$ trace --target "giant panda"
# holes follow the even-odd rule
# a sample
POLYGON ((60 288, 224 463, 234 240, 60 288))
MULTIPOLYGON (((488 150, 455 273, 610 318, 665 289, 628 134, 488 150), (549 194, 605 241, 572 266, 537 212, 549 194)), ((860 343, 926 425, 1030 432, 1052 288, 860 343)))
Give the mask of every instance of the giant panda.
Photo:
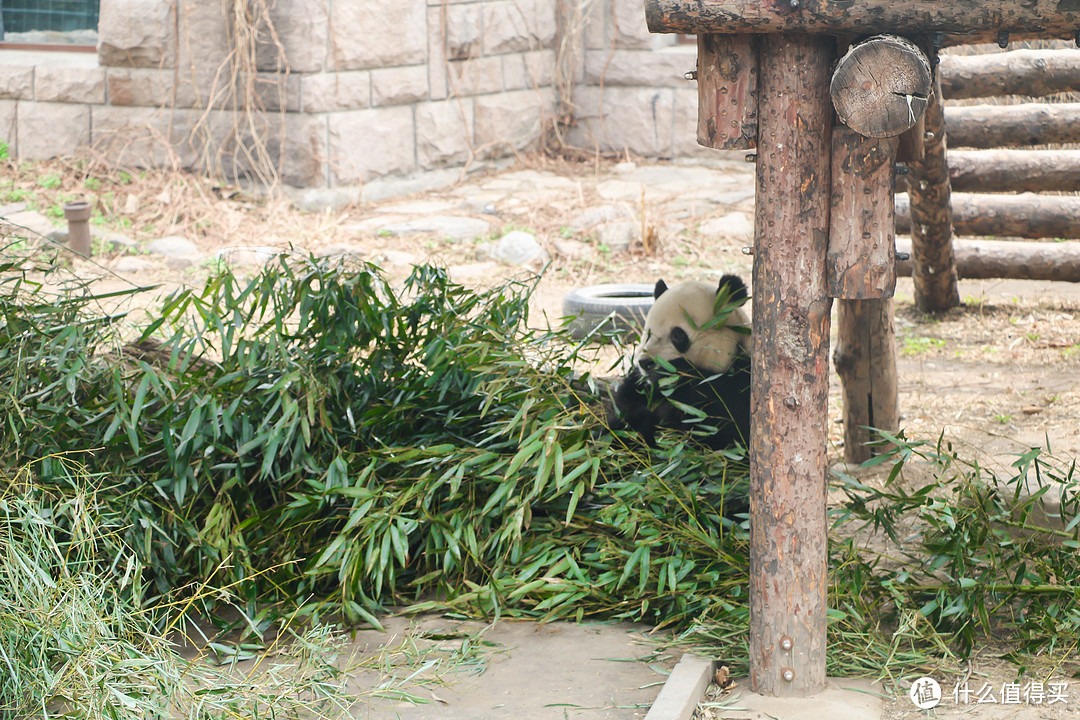
POLYGON ((704 429, 701 439, 715 450, 738 444, 748 445, 750 425, 750 349, 749 318, 743 306, 748 298, 745 282, 737 275, 724 275, 717 285, 696 281, 683 282, 670 288, 660 279, 654 289, 655 303, 647 314, 640 342, 633 356, 633 365, 615 391, 614 404, 619 419, 642 436, 649 445, 655 446, 655 432, 658 427, 691 429, 698 425, 704 429))

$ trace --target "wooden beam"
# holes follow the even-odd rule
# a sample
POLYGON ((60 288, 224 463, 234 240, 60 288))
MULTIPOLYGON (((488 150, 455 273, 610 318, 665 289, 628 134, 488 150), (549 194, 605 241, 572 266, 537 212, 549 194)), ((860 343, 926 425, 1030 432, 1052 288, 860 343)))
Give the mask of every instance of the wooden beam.
POLYGON ((868 0, 838 2, 825 0, 790 0, 767 2, 759 0, 645 0, 646 19, 650 32, 695 34, 706 33, 815 33, 862 36, 883 33, 919 35, 935 32, 955 35, 942 39, 948 44, 995 40, 999 33, 1034 33, 1047 38, 1071 38, 1080 27, 1080 14, 1074 2, 1057 0, 996 0, 991 3, 965 2, 944 2, 929 0, 868 0))
POLYGON ((954 147, 985 148, 1080 143, 1080 103, 1031 103, 1015 105, 981 105, 962 107, 948 107, 945 112, 945 121, 950 139, 950 145, 954 147))
POLYGON ((872 440, 868 427, 895 432, 899 425, 896 349, 893 303, 892 298, 871 300, 841 300, 837 307, 837 344, 833 361, 842 382, 844 443, 845 462, 856 464, 869 460, 875 452, 866 444, 872 440))
MULTIPOLYGON (((923 312, 938 312, 960 305, 952 250, 952 232, 950 208, 951 189, 946 160, 946 127, 941 97, 940 73, 935 73, 935 87, 923 119, 925 131, 923 159, 909 163, 908 193, 911 209, 913 272, 916 306, 923 312)), ((896 210, 901 211, 898 202, 896 210)))
POLYGON ((752 691, 771 696, 810 696, 822 690, 825 682, 827 557, 826 546, 827 403, 829 378, 828 352, 831 302, 826 293, 826 257, 829 222, 830 146, 833 113, 827 87, 836 43, 830 38, 801 35, 776 36, 761 46, 759 86, 759 137, 753 290, 752 428, 750 446, 750 683, 752 691))
POLYGON ((698 143, 707 147, 732 150, 756 148, 757 138, 757 103, 758 63, 755 37, 748 35, 720 35, 704 34, 698 36, 698 57, 697 78, 699 102, 697 136, 698 143))
MULTIPOLYGON (((1024 193, 1019 195, 987 195, 955 192, 951 197, 951 223, 955 235, 1036 238, 1059 238, 1080 239, 1080 197, 1024 193)), ((896 198, 896 232, 911 232, 913 215, 909 210, 908 198, 900 194, 896 198)))
POLYGON ((940 57, 939 69, 942 75, 942 88, 948 100, 1008 95, 1039 97, 1059 93, 1080 91, 1080 49, 1023 49, 1002 53, 971 55, 944 55, 940 57))
POLYGON ((947 158, 952 189, 961 191, 999 192, 1080 191, 1080 150, 1020 150, 995 149, 991 150, 948 150, 947 158))
MULTIPOLYGON (((1080 282, 1080 242, 1037 242, 986 240, 964 240, 953 242, 957 271, 960 277, 967 279, 1014 279, 1080 282)), ((911 276, 911 261, 897 261, 897 272, 903 276, 911 276)), ((910 241, 906 238, 897 238, 897 249, 901 254, 910 250, 910 241)))

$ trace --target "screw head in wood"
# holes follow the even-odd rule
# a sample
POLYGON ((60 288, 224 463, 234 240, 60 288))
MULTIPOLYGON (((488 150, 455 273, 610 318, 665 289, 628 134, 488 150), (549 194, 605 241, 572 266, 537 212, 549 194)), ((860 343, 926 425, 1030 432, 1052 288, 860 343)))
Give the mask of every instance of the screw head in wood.
POLYGON ((793 639, 789 636, 784 636, 780 639, 779 644, 780 648, 785 651, 791 651, 793 647, 793 639))
POLYGON ((793 669, 786 667, 781 669, 781 676, 783 680, 787 682, 791 682, 794 680, 795 676, 793 669))
POLYGON ((698 74, 696 70, 691 70, 684 73, 684 79, 691 81, 697 80, 698 74))
POLYGON ((1007 47, 1009 43, 1009 32, 1005 31, 1000 31, 997 35, 997 43, 999 47, 1003 49, 1007 47))

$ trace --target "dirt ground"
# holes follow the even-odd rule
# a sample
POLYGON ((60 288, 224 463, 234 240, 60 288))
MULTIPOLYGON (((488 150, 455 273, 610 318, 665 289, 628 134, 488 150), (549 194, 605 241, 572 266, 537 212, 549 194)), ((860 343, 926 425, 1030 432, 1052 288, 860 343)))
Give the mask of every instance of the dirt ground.
MULTIPOLYGON (((290 248, 319 255, 352 255, 379 265, 393 281, 404 278, 414 263, 434 262, 447 266, 452 277, 469 285, 489 285, 546 268, 533 298, 532 324, 559 321, 563 297, 570 289, 611 282, 652 283, 656 280, 711 279, 734 271, 749 281, 752 258, 741 250, 752 243, 754 168, 737 156, 685 164, 626 161, 573 162, 528 156, 512 166, 469 173, 451 187, 323 211, 297 211, 286 202, 251 199, 234 188, 193 185, 174 175, 146 175, 126 183, 107 181, 88 189, 65 180, 54 192, 34 184, 33 177, 19 180, 37 200, 28 209, 45 209, 64 193, 93 199, 105 218, 95 232, 121 232, 135 242, 103 247, 91 262, 77 261, 72 269, 81 277, 97 276, 103 289, 160 283, 160 294, 182 285, 196 286, 222 262, 252 273, 273 251, 290 248), (512 229, 531 234, 546 256, 517 266, 492 258, 491 249, 512 229), (171 256, 147 251, 151 239, 177 235, 194 242, 194 250, 171 256)), ((1006 465, 1029 446, 1048 444, 1056 457, 1080 456, 1080 287, 1063 283, 1015 281, 961 281, 962 306, 939 317, 924 317, 913 308, 911 280, 900 279, 897 295, 901 424, 908 436, 933 441, 943 432, 965 458, 1006 465)), ((1064 718, 1062 705, 955 706, 947 696, 937 716, 1064 718)), ((843 459, 838 387, 834 373, 829 434, 833 462, 843 459)), ((973 692, 980 687, 978 672, 989 672, 997 684, 1014 681, 1012 669, 989 660, 972 677, 973 692)), ((888 718, 925 717, 905 696, 889 704, 888 718)), ((598 354, 596 372, 610 375, 617 358, 610 350, 598 354)), ((635 717, 640 708, 608 713, 568 712, 569 717, 635 717)), ((1076 682, 1067 712, 1080 713, 1080 682, 1076 682)), ((408 715, 401 707, 388 709, 386 717, 408 715)), ((942 685, 951 694, 952 681, 941 678, 942 685)))

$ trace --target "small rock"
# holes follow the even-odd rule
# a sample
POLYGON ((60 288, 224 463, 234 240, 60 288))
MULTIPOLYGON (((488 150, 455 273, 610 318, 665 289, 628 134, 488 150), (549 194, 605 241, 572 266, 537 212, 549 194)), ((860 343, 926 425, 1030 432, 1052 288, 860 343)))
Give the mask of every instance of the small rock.
POLYGON ((485 220, 463 217, 434 215, 385 225, 379 228, 380 234, 405 235, 409 234, 432 233, 448 239, 470 239, 487 234, 490 229, 489 223, 485 220))
POLYGON ((560 255, 570 259, 578 259, 588 257, 592 254, 592 250, 586 243, 571 239, 560 239, 554 241, 553 245, 556 252, 560 255))
POLYGON ((197 256, 166 256, 166 265, 169 269, 178 270, 185 269, 193 266, 199 259, 197 256))
POLYGON ((745 238, 753 235, 754 229, 753 223, 744 213, 734 212, 719 218, 707 221, 700 226, 700 232, 707 236, 719 236, 739 238, 745 238))
POLYGON ((6 217, 10 215, 22 212, 27 210, 30 205, 26 202, 16 202, 11 204, 0 205, 0 217, 6 217))
POLYGON ((628 250, 633 242, 640 238, 640 224, 630 221, 621 221, 603 224, 596 228, 596 234, 598 241, 614 252, 624 252, 628 250))
POLYGON ((634 217, 628 207, 624 205, 605 205, 587 208, 574 215, 570 220, 569 227, 578 230, 586 230, 602 223, 609 222, 620 219, 634 217))
POLYGON ((158 267, 155 263, 144 258, 131 256, 124 256, 116 260, 112 265, 113 271, 120 273, 140 273, 150 271, 158 267))
POLYGON ((755 194, 755 188, 751 187, 746 189, 710 194, 707 199, 712 202, 724 205, 734 205, 746 200, 754 198, 755 194))
POLYGON ((251 246, 249 247, 235 247, 225 248, 215 253, 218 259, 228 264, 236 266, 246 266, 265 265, 285 251, 279 248, 266 246, 251 246))
POLYGON ((191 241, 186 238, 179 236, 167 236, 151 241, 146 247, 146 251, 153 254, 163 255, 169 257, 178 257, 194 255, 198 253, 198 247, 191 241))
POLYGON ((323 258, 336 257, 348 257, 346 256, 363 257, 367 252, 361 247, 354 245, 342 243, 338 243, 323 247, 315 253, 317 257, 323 258))
POLYGON ((629 161, 625 161, 616 164, 612 169, 612 173, 625 174, 633 172, 637 169, 636 163, 629 161))
POLYGON ((130 194, 126 196, 123 208, 120 210, 121 214, 128 215, 133 215, 138 212, 140 203, 138 195, 130 194))
POLYGON ((546 258, 546 253, 531 233, 520 231, 511 231, 505 235, 496 243, 488 247, 488 252, 493 259, 512 265, 523 265, 532 261, 546 258))
POLYGON ((30 210, 20 211, 8 215, 3 218, 5 223, 17 226, 15 235, 22 235, 21 227, 29 231, 31 235, 48 236, 56 227, 52 222, 38 212, 30 210))
POLYGON ((416 264, 417 260, 416 256, 407 252, 392 250, 384 250, 379 253, 379 259, 388 264, 392 265, 407 266, 416 264))

